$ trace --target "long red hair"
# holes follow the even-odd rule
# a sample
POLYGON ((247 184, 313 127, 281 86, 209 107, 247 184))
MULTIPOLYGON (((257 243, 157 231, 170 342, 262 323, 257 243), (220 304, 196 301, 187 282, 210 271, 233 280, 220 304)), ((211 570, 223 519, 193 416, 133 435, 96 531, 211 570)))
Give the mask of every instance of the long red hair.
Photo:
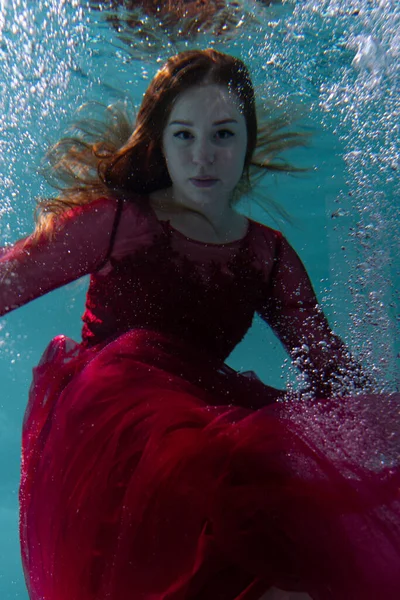
POLYGON ((241 110, 246 121, 248 138, 244 175, 248 180, 248 171, 257 141, 257 123, 254 90, 247 68, 240 60, 212 49, 201 51, 196 50, 183 52, 169 59, 150 84, 145 94, 137 117, 135 129, 128 141, 111 160, 100 163, 100 175, 105 185, 117 191, 147 194, 159 189, 172 186, 162 151, 162 136, 175 101, 179 95, 195 85, 208 83, 225 86, 238 97, 241 110))
POLYGON ((252 189, 253 182, 268 171, 299 171, 278 156, 282 151, 305 144, 306 135, 286 130, 291 119, 284 116, 275 116, 260 125, 257 121, 256 104, 253 85, 247 67, 240 59, 212 49, 184 51, 170 58, 154 77, 144 96, 134 124, 125 110, 120 110, 113 106, 106 108, 107 119, 102 123, 96 118, 83 120, 73 126, 74 134, 64 138, 47 152, 47 163, 42 172, 50 183, 60 191, 58 197, 40 200, 37 213, 37 232, 51 228, 54 217, 73 205, 87 203, 101 195, 108 194, 123 195, 128 198, 140 195, 145 200, 149 193, 166 188, 172 185, 162 151, 162 135, 175 101, 181 93, 193 86, 201 84, 218 84, 227 87, 237 98, 247 126, 248 141, 243 173, 234 196, 234 201, 252 189))

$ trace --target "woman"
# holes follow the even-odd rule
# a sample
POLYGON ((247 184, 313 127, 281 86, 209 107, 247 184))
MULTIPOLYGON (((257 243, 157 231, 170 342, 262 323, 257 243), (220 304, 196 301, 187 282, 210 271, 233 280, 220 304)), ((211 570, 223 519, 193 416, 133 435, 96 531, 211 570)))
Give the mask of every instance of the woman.
POLYGON ((59 198, 43 201, 35 233, 2 253, 1 308, 2 314, 85 274, 91 273, 81 344, 61 336, 52 341, 35 371, 23 427, 20 534, 24 572, 31 600, 219 599, 255 599, 276 589, 302 592, 317 600, 396 599, 400 583, 399 446, 399 398, 368 396, 368 380, 324 318, 301 260, 280 233, 240 215, 233 209, 236 198, 250 186, 250 169, 290 169, 272 159, 280 149, 302 143, 296 135, 279 131, 279 123, 258 132, 254 93, 247 69, 241 61, 213 50, 184 52, 170 59, 149 84, 130 139, 118 149, 118 141, 126 136, 127 123, 112 116, 108 140, 93 142, 89 123, 79 138, 62 140, 49 155, 50 165, 66 186, 59 198), (246 332, 256 311, 268 322, 308 378, 309 390, 302 400, 281 403, 288 395, 263 384, 253 373, 238 374, 223 362, 246 332))

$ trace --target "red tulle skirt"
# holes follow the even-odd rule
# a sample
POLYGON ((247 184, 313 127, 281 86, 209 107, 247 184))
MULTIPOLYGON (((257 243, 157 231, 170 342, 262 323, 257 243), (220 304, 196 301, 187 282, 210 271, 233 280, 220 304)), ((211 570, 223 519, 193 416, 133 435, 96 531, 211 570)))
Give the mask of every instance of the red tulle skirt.
POLYGON ((20 535, 23 566, 30 600, 256 600, 271 587, 305 592, 317 600, 398 600, 400 596, 400 396, 368 396, 316 401, 283 401, 278 392, 262 384, 254 374, 240 374, 226 366, 216 364, 167 336, 146 330, 134 330, 100 348, 86 348, 61 335, 52 341, 35 371, 23 427, 20 496, 20 535))

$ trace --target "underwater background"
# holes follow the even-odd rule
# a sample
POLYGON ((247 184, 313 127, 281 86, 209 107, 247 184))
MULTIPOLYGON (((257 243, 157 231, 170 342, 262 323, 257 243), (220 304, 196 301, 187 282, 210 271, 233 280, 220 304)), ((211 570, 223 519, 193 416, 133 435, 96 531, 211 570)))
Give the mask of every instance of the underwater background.
MULTIPOLYGON (((298 129, 312 134, 308 148, 293 151, 285 157, 309 171, 300 175, 267 175, 257 192, 277 202, 290 214, 291 223, 284 222, 276 212, 265 213, 249 196, 242 201, 239 210, 283 232, 304 261, 320 301, 334 329, 375 376, 378 392, 399 389, 399 167, 399 98, 400 10, 398 2, 387 0, 311 0, 279 2, 226 2, 232 21, 216 12, 207 27, 185 31, 181 20, 173 25, 152 15, 131 17, 120 5, 124 2, 93 2, 81 0, 0 0, 0 247, 32 232, 35 198, 55 193, 36 172, 47 148, 61 136, 81 104, 121 102, 136 109, 151 78, 168 57, 183 49, 212 47, 239 57, 249 66, 261 105, 272 99, 281 110, 299 112, 298 129)), ((88 279, 83 278, 2 318, 0 324, 0 596, 1 600, 27 599, 20 560, 18 534, 18 497, 21 427, 33 368, 50 339, 61 332, 78 341, 88 279)), ((250 332, 227 360, 234 369, 255 370, 265 383, 281 388, 301 383, 277 339, 257 317, 250 332)))

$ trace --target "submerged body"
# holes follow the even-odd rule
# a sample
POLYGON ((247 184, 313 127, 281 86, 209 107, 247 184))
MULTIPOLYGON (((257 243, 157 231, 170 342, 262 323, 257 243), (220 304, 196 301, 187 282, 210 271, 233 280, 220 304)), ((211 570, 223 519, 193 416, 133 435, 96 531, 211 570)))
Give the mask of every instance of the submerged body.
MULTIPOLYGON (((171 60, 148 89, 135 132, 105 167, 103 180, 110 193, 82 203, 64 210, 49 224, 0 255, 0 315, 84 275, 91 274, 80 343, 59 335, 50 343, 35 371, 23 425, 20 497, 20 537, 24 571, 30 600, 254 600, 279 589, 308 595, 314 600, 397 600, 400 583, 400 396, 373 396, 369 378, 330 327, 319 306, 303 264, 282 234, 235 212, 232 196, 246 175, 256 145, 257 125, 246 68, 238 61, 212 50, 187 52, 171 60), (256 313, 269 324, 307 379, 308 387, 301 393, 286 393, 263 384, 254 372, 237 373, 224 362, 249 329, 256 313), (133 186, 149 186, 149 193, 133 193, 133 186)), ((279 137, 273 136, 272 147, 276 150, 279 137)))
MULTIPOLYGON (((81 345, 61 336, 52 341, 36 371, 24 423, 21 489, 21 538, 25 575, 31 599, 124 600, 128 593, 141 598, 257 599, 270 587, 307 592, 314 599, 396 598, 399 582, 398 494, 399 472, 374 462, 377 453, 393 452, 376 418, 385 407, 387 431, 399 425, 394 420, 399 399, 368 396, 283 402, 286 393, 264 385, 253 373, 237 374, 223 361, 245 334, 256 310, 270 323, 292 355, 307 343, 315 349, 304 358, 317 397, 332 395, 332 372, 347 368, 348 379, 356 376, 343 344, 333 335, 319 308, 302 264, 279 233, 251 221, 245 238, 221 245, 192 240, 135 203, 101 199, 67 222, 58 240, 33 252, 32 281, 36 280, 35 267, 60 255, 74 273, 92 272, 81 345), (120 218, 111 250, 107 258, 118 205, 120 218), (88 222, 98 225, 88 247, 86 238, 88 222), (295 324, 288 334, 287 319, 295 324)), ((65 283, 56 268, 44 291, 65 283)))

